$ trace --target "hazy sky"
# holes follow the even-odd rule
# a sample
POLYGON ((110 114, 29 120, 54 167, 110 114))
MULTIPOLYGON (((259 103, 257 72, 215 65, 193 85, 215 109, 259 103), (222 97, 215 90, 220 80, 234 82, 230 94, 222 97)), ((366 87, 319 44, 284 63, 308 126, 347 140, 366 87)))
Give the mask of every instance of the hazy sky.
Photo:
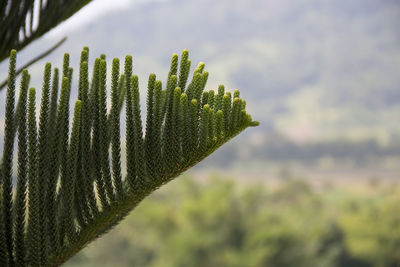
POLYGON ((48 33, 48 37, 57 37, 64 36, 70 31, 80 26, 84 25, 93 21, 98 17, 108 12, 118 10, 131 5, 145 1, 146 0, 93 0, 92 2, 83 8, 78 12, 70 18, 48 33))

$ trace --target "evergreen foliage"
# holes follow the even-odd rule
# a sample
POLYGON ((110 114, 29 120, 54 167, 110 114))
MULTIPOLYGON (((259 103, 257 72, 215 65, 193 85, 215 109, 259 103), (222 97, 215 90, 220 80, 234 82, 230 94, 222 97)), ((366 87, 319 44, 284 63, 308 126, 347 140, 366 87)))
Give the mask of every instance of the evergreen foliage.
POLYGON ((63 21, 70 17, 86 5, 92 1, 90 0, 71 0, 67 1, 63 0, 54 0, 50 1, 40 0, 20 0, 16 1, 12 0, 2 0, 0 3, 0 38, 2 41, 0 45, 0 61, 1 61, 8 57, 10 49, 15 48, 20 50, 56 26, 63 21))
POLYGON ((65 54, 62 72, 47 63, 44 72, 39 120, 37 125, 35 105, 35 88, 29 90, 29 71, 23 71, 19 100, 15 109, 16 59, 16 50, 11 51, 6 104, 5 131, 3 157, 1 162, 0 259, 1 266, 59 266, 96 238, 108 231, 119 222, 148 195, 206 157, 223 144, 250 126, 258 125, 245 110, 245 102, 239 96, 239 92, 235 90, 234 97, 221 86, 216 97, 213 91, 203 92, 209 75, 204 69, 204 62, 198 65, 191 80, 185 89, 189 76, 190 62, 186 49, 182 53, 180 66, 177 54, 172 55, 171 66, 165 88, 155 74, 149 75, 148 85, 146 126, 142 126, 138 77, 132 74, 132 56, 125 57, 124 73, 120 75, 120 64, 118 59, 112 60, 111 77, 111 109, 107 110, 107 63, 103 54, 95 60, 91 82, 89 82, 88 62, 89 50, 86 46, 81 53, 78 88, 78 98, 75 102, 71 133, 69 127, 69 113, 72 73, 69 63, 69 55, 65 54), (120 122, 121 111, 124 104, 126 109, 126 177, 122 178, 120 122), (12 174, 14 139, 18 133, 18 161, 17 186, 13 191, 12 174))

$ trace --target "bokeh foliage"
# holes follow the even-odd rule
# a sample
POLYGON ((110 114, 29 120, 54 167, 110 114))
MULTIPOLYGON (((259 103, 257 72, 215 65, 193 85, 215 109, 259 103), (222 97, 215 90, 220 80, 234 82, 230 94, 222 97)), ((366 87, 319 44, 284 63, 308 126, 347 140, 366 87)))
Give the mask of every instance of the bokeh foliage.
POLYGON ((285 266, 332 266, 348 267, 396 266, 400 259, 400 215, 397 211, 400 207, 399 187, 388 184, 365 186, 367 190, 356 188, 345 189, 327 186, 323 193, 317 193, 311 184, 303 180, 287 180, 277 189, 268 188, 264 184, 250 185, 241 180, 230 180, 215 178, 200 183, 186 177, 162 189, 147 199, 127 219, 110 234, 94 243, 65 266, 112 266, 116 263, 120 266, 194 267, 207 266, 211 267, 224 266, 244 267, 285 266))
POLYGON ((67 1, 63 0, 54 0, 50 1, 40 0, 21 0, 17 1, 13 0, 2 0, 0 3, 0 38, 1 42, 0 49, 0 62, 8 57, 11 49, 16 49, 20 50, 56 26, 63 21, 67 19, 86 5, 92 1, 90 0, 71 0, 67 1))

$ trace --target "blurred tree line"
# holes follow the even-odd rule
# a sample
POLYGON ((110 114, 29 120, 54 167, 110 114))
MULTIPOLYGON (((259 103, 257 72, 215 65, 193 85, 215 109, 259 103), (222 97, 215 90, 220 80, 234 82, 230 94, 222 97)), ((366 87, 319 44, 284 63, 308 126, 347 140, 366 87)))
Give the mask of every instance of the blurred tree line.
POLYGON ((245 166, 257 162, 273 164, 287 164, 293 162, 306 166, 318 166, 322 160, 329 159, 333 166, 348 165, 358 168, 363 168, 366 166, 384 166, 386 161, 396 158, 400 159, 400 140, 393 140, 388 144, 382 145, 375 139, 358 140, 358 141, 342 139, 328 140, 319 142, 297 143, 276 133, 269 133, 262 136, 263 140, 259 142, 252 141, 251 138, 242 138, 245 140, 234 140, 223 148, 221 151, 211 156, 206 165, 208 167, 223 168, 230 168, 234 165, 245 166))
POLYGON ((400 261, 400 199, 399 188, 390 185, 372 186, 365 192, 354 188, 350 190, 328 188, 324 194, 316 193, 312 186, 302 180, 290 180, 278 189, 269 189, 262 185, 248 185, 230 180, 214 179, 199 183, 187 178, 182 179, 161 190, 143 202, 124 223, 119 226, 111 233, 95 243, 71 260, 68 266, 147 266, 168 267, 227 266, 232 267, 257 266, 352 266, 397 266, 400 261))

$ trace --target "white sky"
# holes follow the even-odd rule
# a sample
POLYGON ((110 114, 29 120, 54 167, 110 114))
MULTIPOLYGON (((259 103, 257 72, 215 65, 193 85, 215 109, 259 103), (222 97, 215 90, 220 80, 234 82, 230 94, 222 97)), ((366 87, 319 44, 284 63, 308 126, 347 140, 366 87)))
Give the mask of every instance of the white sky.
POLYGON ((79 26, 87 24, 93 21, 98 17, 111 11, 119 10, 137 3, 141 2, 145 2, 145 0, 94 0, 87 5, 78 12, 61 24, 47 34, 47 37, 54 38, 59 38, 69 34, 67 33, 79 26))

